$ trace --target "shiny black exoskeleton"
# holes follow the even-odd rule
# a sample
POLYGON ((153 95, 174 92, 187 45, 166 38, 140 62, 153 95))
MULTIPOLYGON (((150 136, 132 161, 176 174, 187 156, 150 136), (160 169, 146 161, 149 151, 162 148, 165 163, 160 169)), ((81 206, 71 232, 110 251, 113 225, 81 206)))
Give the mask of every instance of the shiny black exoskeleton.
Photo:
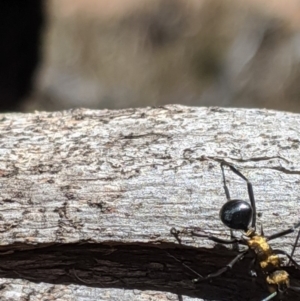
POLYGON ((247 231, 248 228, 252 218, 253 212, 252 208, 248 202, 241 200, 230 200, 222 206, 221 210, 219 215, 221 220, 225 225, 231 229, 247 231))

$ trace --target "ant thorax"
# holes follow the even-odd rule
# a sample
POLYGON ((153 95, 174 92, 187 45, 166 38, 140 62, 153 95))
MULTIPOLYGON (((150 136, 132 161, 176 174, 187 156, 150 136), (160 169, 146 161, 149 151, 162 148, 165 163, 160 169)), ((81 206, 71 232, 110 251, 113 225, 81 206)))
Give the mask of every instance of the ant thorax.
POLYGON ((278 256, 279 255, 274 254, 271 247, 270 246, 267 241, 266 237, 259 235, 252 235, 246 242, 250 249, 252 249, 256 254, 262 270, 266 272, 274 269, 280 267, 281 262, 278 256))

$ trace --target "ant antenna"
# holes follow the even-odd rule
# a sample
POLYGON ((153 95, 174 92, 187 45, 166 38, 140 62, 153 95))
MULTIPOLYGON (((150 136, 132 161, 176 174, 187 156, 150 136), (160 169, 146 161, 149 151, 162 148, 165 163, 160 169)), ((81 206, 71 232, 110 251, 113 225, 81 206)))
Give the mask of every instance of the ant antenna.
MULTIPOLYGON (((291 253, 291 257, 293 257, 294 253, 300 237, 300 231, 299 229, 297 237, 293 246, 292 252, 291 253)), ((291 260, 289 260, 288 265, 292 264, 291 263, 291 260)))

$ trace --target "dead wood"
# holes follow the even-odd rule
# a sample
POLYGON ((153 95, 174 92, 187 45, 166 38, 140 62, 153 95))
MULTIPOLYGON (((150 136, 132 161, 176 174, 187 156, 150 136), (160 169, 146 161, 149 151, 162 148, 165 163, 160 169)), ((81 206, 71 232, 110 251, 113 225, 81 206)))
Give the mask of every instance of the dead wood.
MULTIPOLYGON (((163 107, 112 111, 73 110, 64 112, 25 114, 2 114, 0 126, 0 222, 1 240, 0 275, 1 279, 0 300, 45 299, 66 300, 192 300, 248 300, 259 301, 268 295, 262 275, 252 279, 247 272, 250 261, 248 257, 236 264, 232 270, 211 282, 195 284, 191 280, 196 277, 181 262, 205 275, 225 265, 235 256, 236 252, 207 240, 191 236, 191 230, 206 232, 224 238, 228 237, 230 231, 219 221, 219 209, 226 200, 222 184, 220 161, 232 163, 244 173, 253 183, 259 216, 258 227, 262 222, 266 235, 289 228, 299 220, 300 170, 299 148, 300 119, 298 114, 252 109, 195 108, 171 105, 163 107), (179 232, 178 240, 169 232, 174 226, 179 232)), ((248 199, 246 185, 234 174, 227 170, 228 184, 232 198, 248 199)), ((297 233, 273 241, 272 247, 290 252, 297 233)), ((292 280, 296 282, 300 276, 298 271, 291 267, 292 280)), ((296 249, 295 259, 300 260, 300 250, 296 249)), ((290 295, 293 300, 300 300, 299 296, 290 295)))

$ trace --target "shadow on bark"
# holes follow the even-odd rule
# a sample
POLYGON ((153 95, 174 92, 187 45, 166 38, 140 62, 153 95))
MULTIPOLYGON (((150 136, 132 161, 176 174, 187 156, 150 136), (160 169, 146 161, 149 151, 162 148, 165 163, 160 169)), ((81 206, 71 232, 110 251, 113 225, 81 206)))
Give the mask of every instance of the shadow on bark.
MULTIPOLYGON (((195 284, 191 281, 197 277, 182 264, 186 264, 202 275, 206 275, 225 265, 234 257, 236 253, 223 247, 216 247, 210 250, 185 247, 173 244, 162 244, 157 247, 150 247, 146 245, 109 245, 86 243, 82 244, 68 244, 43 247, 29 250, 17 251, 13 253, 0 256, 0 277, 27 279, 34 282, 43 282, 57 284, 76 284, 102 288, 117 288, 166 291, 181 295, 201 298, 207 300, 227 300, 241 301, 251 300, 260 301, 268 295, 263 276, 258 273, 258 278, 251 278, 247 273, 251 259, 247 257, 235 265, 232 270, 213 280, 195 284)), ((300 272, 292 267, 288 267, 292 280, 300 278, 300 272)), ((300 296, 292 292, 289 292, 288 300, 300 300, 300 296)))

